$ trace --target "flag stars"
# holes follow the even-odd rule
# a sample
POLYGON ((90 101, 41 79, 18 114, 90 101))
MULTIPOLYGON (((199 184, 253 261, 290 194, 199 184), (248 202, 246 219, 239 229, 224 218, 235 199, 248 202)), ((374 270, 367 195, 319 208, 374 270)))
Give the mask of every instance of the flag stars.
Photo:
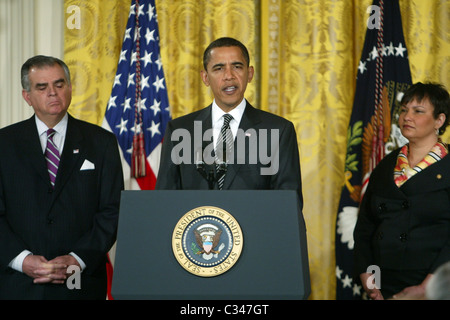
POLYGON ((155 86, 156 92, 158 92, 160 88, 161 89, 165 89, 164 84, 164 78, 159 79, 159 75, 157 75, 155 81, 154 83, 153 81, 153 86, 155 86))
POLYGON ((359 64, 358 68, 361 74, 363 74, 365 70, 367 70, 366 66, 366 62, 364 62, 360 61, 359 64))
POLYGON ((126 29, 123 41, 124 42, 128 39, 132 40, 131 39, 131 34, 130 36, 131 28, 127 28, 129 29, 126 29))
POLYGON ((387 54, 388 56, 393 55, 394 55, 394 47, 391 41, 389 45, 390 46, 385 47, 387 48, 387 54))
POLYGON ((140 106, 141 110, 147 110, 146 106, 146 102, 147 98, 143 98, 145 99, 140 100, 140 106))
POLYGON ((148 53, 146 49, 144 56, 140 59, 144 62, 144 67, 146 67, 148 63, 152 63, 151 57, 152 57, 153 52, 148 53))
MULTIPOLYGON (((143 4, 139 6, 137 12, 138 10, 138 16, 144 15, 145 14, 144 9, 145 4, 143 4)), ((130 13, 129 16, 132 16, 130 15, 135 14, 136 10, 136 6, 137 5, 133 4, 130 9, 130 13)))
POLYGON ((150 3, 148 13, 149 20, 150 22, 153 18, 154 16, 155 18, 155 11, 154 13, 155 7, 153 7, 150 3))
POLYGON ((148 27, 146 30, 145 38, 147 42, 148 45, 149 43, 149 42, 153 40, 154 41, 155 41, 154 36, 154 34, 155 30, 150 31, 148 27))
POLYGON ((153 104, 150 108, 154 112, 153 115, 156 116, 158 112, 160 112, 161 111, 160 106, 161 102, 158 102, 155 98, 153 104))
POLYGON ((157 60, 154 62, 156 63, 158 67, 158 71, 160 71, 162 67, 162 63, 161 56, 159 55, 157 60))
POLYGON ((144 10, 145 4, 143 4, 139 6, 139 11, 138 9, 139 16, 143 15, 145 14, 144 10))
POLYGON ((376 60, 376 59, 378 56, 378 51, 376 47, 374 46, 372 50, 369 54, 369 55, 372 60, 376 60))
POLYGON ((399 43, 398 47, 395 47, 395 56, 399 56, 404 57, 403 53, 406 51, 406 48, 402 46, 402 43, 399 43))
POLYGON ((135 85, 134 78, 135 74, 133 73, 128 75, 127 87, 129 87, 131 85, 135 85))
POLYGON ((141 91, 142 91, 147 87, 149 88, 150 87, 149 82, 149 76, 146 76, 148 77, 143 77, 145 78, 141 79, 142 80, 141 85, 141 91))
POLYGON ((140 26, 139 28, 135 29, 134 32, 134 41, 138 40, 137 39, 138 34, 140 34, 141 28, 140 26))
POLYGON ((110 97, 108 104, 108 110, 112 107, 117 107, 116 102, 117 96, 113 96, 115 97, 110 97))
POLYGON ((336 276, 338 279, 342 279, 341 278, 343 272, 343 270, 338 267, 340 266, 336 266, 336 276))
MULTIPOLYGON (((367 62, 374 61, 380 56, 388 57, 389 56, 401 57, 405 57, 404 54, 407 49, 403 45, 401 42, 396 46, 395 47, 391 41, 387 47, 384 43, 381 48, 377 49, 375 45, 371 50, 368 55, 367 62)), ((364 72, 360 69, 361 67, 361 62, 359 68, 362 74, 364 72)))
POLYGON ((135 14, 135 4, 134 4, 132 5, 131 5, 129 13, 129 17, 132 17, 130 16, 135 14))
POLYGON ((127 112, 125 111, 129 109, 131 110, 132 109, 131 106, 130 101, 131 103, 131 98, 127 98, 122 105, 123 107, 123 113, 127 112))
POLYGON ((117 85, 120 86, 121 84, 120 80, 121 74, 119 74, 115 76, 115 78, 114 82, 113 87, 117 85))
POLYGON ((387 48, 383 43, 381 50, 378 51, 382 51, 381 52, 383 56, 387 56, 387 48))
POLYGON ((127 60, 126 56, 127 50, 122 50, 120 54, 119 63, 119 65, 122 61, 126 61, 127 60))
POLYGON ((145 133, 144 146, 146 152, 152 150, 161 140, 164 133, 165 122, 170 114, 166 93, 166 87, 162 61, 159 50, 159 40, 156 8, 152 0, 152 5, 142 4, 137 8, 137 4, 132 4, 127 25, 132 26, 126 28, 124 35, 115 77, 105 116, 111 128, 117 137, 125 159, 131 166, 132 140, 136 134, 145 133), (140 54, 136 52, 136 42, 139 38, 140 42, 140 54), (135 22, 136 16, 139 16, 139 30, 135 22), (138 111, 142 117, 135 117, 138 111), (136 68, 140 63, 140 69, 136 68), (138 76, 138 69, 141 77, 138 76), (140 92, 140 96, 136 90, 140 92))
POLYGON ((142 125, 137 123, 135 123, 134 126, 133 125, 130 129, 133 133, 134 134, 140 134, 142 129, 142 125))
POLYGON ((134 53, 133 51, 131 57, 130 66, 131 66, 136 62, 137 54, 135 50, 134 53))
POLYGON ((361 296, 361 291, 362 287, 359 285, 356 284, 356 282, 353 286, 353 287, 352 291, 354 296, 361 296))
POLYGON ((155 134, 159 134, 160 136, 161 132, 159 131, 159 127, 160 123, 155 123, 152 119, 152 125, 147 130, 151 132, 151 137, 153 138, 155 134))
POLYGON ((343 284, 343 288, 347 287, 351 288, 352 286, 352 278, 351 278, 346 274, 344 278, 344 279, 341 280, 343 284))
POLYGON ((119 135, 121 135, 124 131, 127 132, 128 130, 126 126, 128 121, 129 120, 123 120, 125 119, 121 118, 121 123, 117 125, 116 124, 116 128, 120 129, 119 135))

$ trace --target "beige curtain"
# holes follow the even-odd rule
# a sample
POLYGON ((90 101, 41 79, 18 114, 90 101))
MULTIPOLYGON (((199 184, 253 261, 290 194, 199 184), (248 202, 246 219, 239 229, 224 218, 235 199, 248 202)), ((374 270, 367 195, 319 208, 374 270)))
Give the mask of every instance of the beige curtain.
POLYGON ((23 100, 21 92, 20 69, 25 60, 36 54, 52 55, 61 58, 63 51, 63 30, 62 26, 63 18, 63 0, 0 0, 0 107, 0 128, 13 123, 29 118, 35 111, 23 100))
MULTIPOLYGON (((335 299, 335 270, 334 247, 335 220, 343 180, 347 128, 352 107, 356 72, 364 40, 368 15, 366 10, 373 0, 156 0, 160 34, 161 51, 172 113, 174 118, 204 107, 211 102, 212 96, 200 79, 202 52, 212 39, 226 35, 238 38, 248 46, 257 75, 248 88, 246 97, 256 107, 284 116, 295 124, 300 150, 304 200, 304 215, 306 219, 312 290, 311 299, 335 299)), ((110 1, 93 0, 87 1, 65 0, 65 9, 74 4, 81 8, 82 23, 80 29, 65 29, 65 56, 73 70, 74 84, 74 97, 71 112, 78 117, 100 124, 110 93, 127 17, 130 0, 110 1)), ((413 81, 438 81, 450 88, 450 25, 450 3, 446 1, 400 0, 404 31, 409 54, 413 81)), ((449 141, 449 132, 445 138, 449 141)))

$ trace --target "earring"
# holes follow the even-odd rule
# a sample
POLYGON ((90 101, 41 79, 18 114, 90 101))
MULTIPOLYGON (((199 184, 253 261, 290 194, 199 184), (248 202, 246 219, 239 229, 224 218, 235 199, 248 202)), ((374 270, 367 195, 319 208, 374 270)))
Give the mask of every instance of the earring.
POLYGON ((436 135, 439 136, 439 128, 437 128, 436 131, 436 135))

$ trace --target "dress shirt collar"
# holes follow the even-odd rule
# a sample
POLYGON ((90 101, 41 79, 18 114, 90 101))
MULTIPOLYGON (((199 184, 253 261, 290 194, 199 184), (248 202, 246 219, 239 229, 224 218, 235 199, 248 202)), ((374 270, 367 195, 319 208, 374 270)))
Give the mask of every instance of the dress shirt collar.
MULTIPOLYGON (((53 128, 56 132, 54 136, 53 140, 61 155, 65 139, 68 121, 68 114, 66 113, 60 122, 53 128)), ((43 122, 35 114, 35 119, 39 137, 40 137, 41 145, 44 152, 46 147, 47 141, 47 135, 46 133, 48 129, 47 125, 43 122)))
MULTIPOLYGON (((216 104, 215 99, 212 104, 212 109, 211 114, 212 118, 213 140, 214 145, 216 145, 218 140, 219 134, 224 120, 223 115, 226 113, 216 104)), ((229 113, 233 118, 229 123, 231 131, 233 135, 233 139, 236 138, 239 125, 246 107, 246 101, 247 100, 243 99, 240 104, 230 111, 229 113)))
MULTIPOLYGON (((233 120, 229 123, 231 127, 233 123, 236 125, 236 131, 238 127, 244 112, 246 105, 246 101, 247 100, 243 99, 240 104, 230 111, 229 114, 233 116, 233 120)), ((225 113, 216 103, 215 99, 212 104, 212 123, 214 128, 216 125, 220 125, 219 130, 223 122, 223 116, 225 113)))

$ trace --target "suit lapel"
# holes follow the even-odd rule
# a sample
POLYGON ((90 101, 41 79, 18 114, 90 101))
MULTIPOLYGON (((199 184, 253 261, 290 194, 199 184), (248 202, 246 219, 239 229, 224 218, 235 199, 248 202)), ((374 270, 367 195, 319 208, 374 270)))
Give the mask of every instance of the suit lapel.
POLYGON ((44 183, 48 185, 49 189, 51 187, 50 182, 49 175, 47 170, 47 166, 45 158, 40 141, 38 133, 34 116, 24 122, 22 133, 18 140, 23 138, 23 142, 20 142, 17 144, 19 148, 23 148, 24 149, 18 153, 24 155, 30 160, 31 165, 43 180, 44 183))
POLYGON ((64 144, 63 152, 61 156, 60 164, 58 170, 57 177, 55 182, 54 199, 56 199, 58 195, 61 191, 75 168, 76 168, 76 164, 80 161, 81 157, 80 157, 83 152, 82 145, 83 137, 79 130, 77 125, 76 120, 69 115, 66 136, 64 144))

